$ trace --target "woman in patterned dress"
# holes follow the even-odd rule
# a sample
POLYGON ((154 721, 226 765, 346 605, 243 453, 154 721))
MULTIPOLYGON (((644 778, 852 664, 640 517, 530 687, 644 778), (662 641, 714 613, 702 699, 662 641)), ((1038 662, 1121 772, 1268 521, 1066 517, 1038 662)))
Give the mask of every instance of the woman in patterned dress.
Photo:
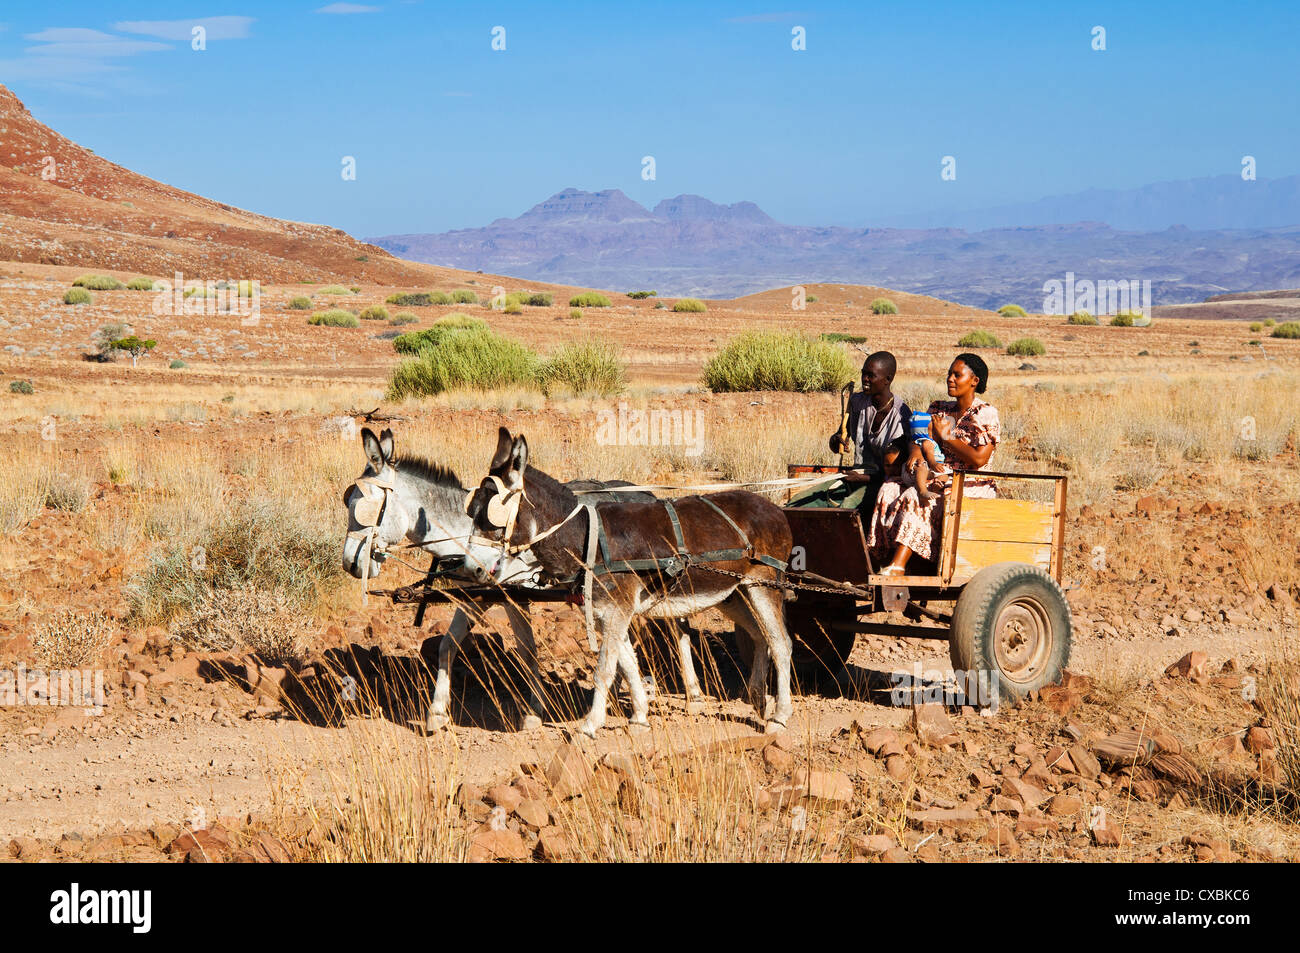
MULTIPOLYGON (((928 409, 932 416, 934 436, 940 444, 951 470, 978 471, 987 468, 1000 437, 1000 423, 997 409, 979 397, 988 385, 988 366, 977 354, 963 353, 952 362, 947 375, 947 391, 951 400, 933 401, 928 409)), ((881 574, 904 574, 907 561, 914 554, 937 563, 943 512, 941 502, 943 484, 933 480, 929 488, 935 495, 923 503, 915 489, 893 479, 882 486, 873 514, 868 543, 878 566, 887 559, 881 574)), ((963 494, 972 498, 996 497, 996 488, 991 478, 966 477, 963 494)), ((912 472, 920 459, 920 447, 912 444, 906 466, 912 472)))

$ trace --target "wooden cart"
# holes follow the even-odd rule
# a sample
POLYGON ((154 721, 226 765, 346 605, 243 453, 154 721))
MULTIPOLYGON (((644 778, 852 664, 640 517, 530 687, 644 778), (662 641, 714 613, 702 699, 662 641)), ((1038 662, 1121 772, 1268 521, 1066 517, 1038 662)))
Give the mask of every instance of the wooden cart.
MULTIPOLYGON (((791 567, 842 584, 844 593, 800 590, 787 606, 787 624, 796 645, 796 661, 838 671, 851 654, 857 633, 947 640, 955 672, 996 674, 1001 699, 1012 700, 1059 680, 1071 653, 1071 616, 1061 585, 1067 480, 1065 476, 981 471, 979 475, 1003 481, 1052 481, 1051 501, 964 497, 965 473, 955 472, 943 498, 944 517, 938 565, 914 559, 905 575, 879 576, 867 548, 864 520, 870 519, 870 510, 785 506, 795 544, 791 567), (886 613, 901 613, 906 623, 882 619, 886 613)), ((839 472, 839 467, 791 465, 790 476, 839 472)))

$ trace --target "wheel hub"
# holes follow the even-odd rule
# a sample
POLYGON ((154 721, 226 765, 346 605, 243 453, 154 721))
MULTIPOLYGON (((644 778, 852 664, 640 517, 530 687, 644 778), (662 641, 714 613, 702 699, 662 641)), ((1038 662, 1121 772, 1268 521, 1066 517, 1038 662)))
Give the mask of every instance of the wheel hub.
POLYGON ((1016 682, 1032 681, 1045 663, 1050 644, 1048 615, 1041 603, 1031 597, 1021 597, 1007 604, 999 614, 995 628, 995 640, 994 649, 1001 676, 1016 682))

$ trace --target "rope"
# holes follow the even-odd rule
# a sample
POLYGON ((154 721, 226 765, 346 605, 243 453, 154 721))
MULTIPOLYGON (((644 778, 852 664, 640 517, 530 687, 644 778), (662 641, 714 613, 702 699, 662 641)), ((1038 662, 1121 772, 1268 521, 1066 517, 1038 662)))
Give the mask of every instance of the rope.
POLYGON ((793 488, 804 486, 813 486, 836 479, 836 475, 824 473, 808 477, 794 478, 783 478, 763 481, 745 482, 730 482, 689 485, 651 484, 572 490, 575 494, 621 492, 634 492, 658 490, 688 491, 693 493, 703 491, 720 491, 750 487, 793 488))

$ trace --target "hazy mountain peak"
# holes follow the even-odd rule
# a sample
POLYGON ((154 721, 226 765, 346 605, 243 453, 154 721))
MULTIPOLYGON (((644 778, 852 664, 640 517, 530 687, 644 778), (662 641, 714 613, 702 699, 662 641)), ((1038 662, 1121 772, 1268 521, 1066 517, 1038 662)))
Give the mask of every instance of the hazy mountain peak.
POLYGON ((652 216, 646 208, 628 197, 618 189, 609 189, 596 192, 590 192, 574 188, 567 188, 533 206, 515 221, 552 224, 586 221, 621 222, 649 220, 652 216))
POLYGON ((654 216, 672 221, 723 221, 741 223, 774 224, 774 220, 760 209, 755 203, 747 201, 726 205, 715 203, 701 196, 692 194, 683 194, 660 202, 653 209, 654 216))

